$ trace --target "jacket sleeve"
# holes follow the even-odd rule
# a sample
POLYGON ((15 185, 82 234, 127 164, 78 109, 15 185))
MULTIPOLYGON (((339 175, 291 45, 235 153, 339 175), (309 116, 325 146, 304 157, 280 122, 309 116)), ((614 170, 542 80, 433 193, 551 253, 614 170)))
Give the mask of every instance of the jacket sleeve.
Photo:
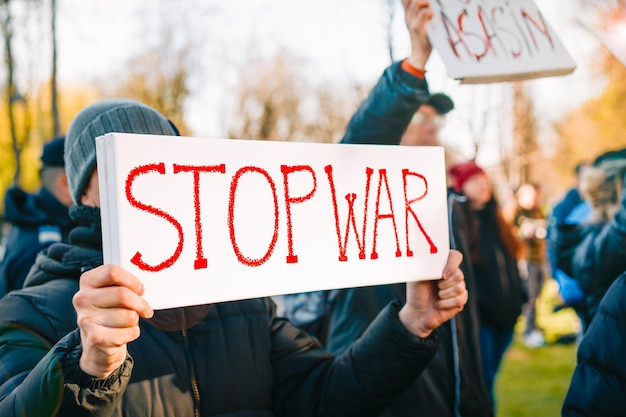
POLYGON ((577 365, 571 380, 569 389, 562 408, 562 415, 566 417, 573 416, 612 416, 623 415, 626 408, 626 363, 623 358, 626 347, 626 306, 623 301, 626 297, 626 274, 622 274, 613 284, 600 304, 599 310, 579 346, 577 358, 577 365))
POLYGON ((404 298, 405 286, 400 284, 384 285, 342 289, 330 291, 330 299, 331 307, 328 313, 328 322, 325 348, 334 355, 339 355, 348 349, 352 343, 362 335, 384 307, 392 300, 404 298))
POLYGON ((356 341, 341 355, 334 357, 321 349, 317 341, 291 325, 286 320, 272 319, 272 357, 275 373, 274 405, 278 416, 304 415, 313 416, 378 416, 400 394, 408 387, 423 370, 436 352, 439 342, 436 332, 426 339, 418 338, 406 330, 398 318, 400 303, 393 303, 383 309, 361 338, 356 341))
POLYGON ((418 78, 408 73, 401 68, 401 62, 397 62, 386 69, 369 95, 361 104, 351 119, 341 143, 364 144, 383 144, 394 145, 399 144, 401 138, 413 115, 420 105, 428 99, 429 91, 427 83, 425 79, 418 78))
POLYGON ((128 356, 124 365, 107 378, 94 378, 81 371, 77 363, 82 350, 71 299, 78 284, 74 279, 58 279, 50 286, 42 285, 13 292, 5 296, 0 303, 0 416, 6 417, 17 416, 73 416, 110 416, 130 377, 132 361, 128 356), (44 315, 40 309, 46 302, 58 306, 44 315))
POLYGON ((25 369, 7 380, 3 378, 1 388, 0 415, 5 416, 77 417, 86 416, 111 416, 129 381, 132 368, 132 359, 128 356, 125 363, 108 378, 95 378, 83 373, 78 364, 81 351, 78 329, 69 334, 49 350, 45 346, 39 338, 31 333, 21 329, 6 330, 0 335, 3 363, 10 364, 20 363, 23 368, 30 362, 32 369, 25 369))

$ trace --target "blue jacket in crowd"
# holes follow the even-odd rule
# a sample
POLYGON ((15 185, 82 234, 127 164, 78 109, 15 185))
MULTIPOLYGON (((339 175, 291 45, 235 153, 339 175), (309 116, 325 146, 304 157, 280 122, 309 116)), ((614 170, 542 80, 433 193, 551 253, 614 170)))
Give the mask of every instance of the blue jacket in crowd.
POLYGON ((17 187, 12 187, 7 192, 4 199, 5 215, 5 220, 11 224, 10 230, 0 249, 0 297, 12 290, 21 288, 28 273, 35 260, 37 253, 51 244, 57 242, 66 242, 72 223, 69 217, 67 207, 60 202, 46 189, 42 187, 37 194, 30 194, 17 187))
POLYGON ((557 239, 558 266, 568 274, 576 279, 584 293, 582 313, 585 328, 591 323, 601 299, 616 278, 626 271, 626 180, 623 187, 619 209, 609 221, 597 224, 569 226, 565 225, 558 230, 560 235, 557 239))

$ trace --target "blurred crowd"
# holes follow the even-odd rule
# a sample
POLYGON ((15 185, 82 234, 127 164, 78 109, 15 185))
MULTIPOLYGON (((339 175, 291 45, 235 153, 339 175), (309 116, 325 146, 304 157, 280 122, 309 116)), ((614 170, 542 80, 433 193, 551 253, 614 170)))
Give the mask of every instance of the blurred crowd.
MULTIPOLYGON (((112 131, 177 136, 179 132, 168 118, 138 101, 117 99, 98 101, 80 111, 69 126, 67 135, 51 140, 42 148, 39 191, 30 194, 15 185, 4 195, 5 219, 9 226, 0 247, 0 415, 215 416, 391 416, 486 417, 497 415, 495 385, 502 364, 519 328, 522 343, 532 349, 545 347, 547 339, 538 316, 537 302, 547 282, 557 282, 560 302, 555 309, 574 309, 580 322, 577 365, 561 410, 564 416, 618 416, 626 411, 626 308, 626 148, 611 150, 579 164, 572 174, 573 187, 555 204, 547 205, 541 184, 525 183, 516 187, 511 207, 501 204, 488 171, 474 160, 450 162, 447 168, 450 256, 440 280, 327 290, 153 312, 143 297, 143 284, 130 273, 113 265, 103 265, 95 137, 112 131)), ((405 20, 412 44, 409 57, 388 67, 348 123, 341 144, 440 146, 439 131, 456 104, 448 95, 429 91, 424 68, 432 50, 425 28, 432 15, 428 1, 404 0, 405 20)))

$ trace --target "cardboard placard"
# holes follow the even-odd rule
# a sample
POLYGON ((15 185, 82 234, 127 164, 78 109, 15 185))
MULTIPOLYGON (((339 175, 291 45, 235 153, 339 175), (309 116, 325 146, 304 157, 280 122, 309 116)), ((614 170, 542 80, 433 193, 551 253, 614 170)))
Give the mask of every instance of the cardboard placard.
POLYGON ((121 265, 141 279, 145 286, 145 298, 157 309, 325 289, 340 288, 440 278, 449 250, 446 186, 443 148, 277 142, 222 139, 209 139, 113 133, 97 138, 97 158, 103 229, 104 262, 121 265))
POLYGON ((569 74, 575 69, 576 64, 561 42, 559 38, 532 0, 431 0, 431 5, 434 15, 428 29, 429 39, 445 63, 449 76, 466 84, 512 81, 569 74))

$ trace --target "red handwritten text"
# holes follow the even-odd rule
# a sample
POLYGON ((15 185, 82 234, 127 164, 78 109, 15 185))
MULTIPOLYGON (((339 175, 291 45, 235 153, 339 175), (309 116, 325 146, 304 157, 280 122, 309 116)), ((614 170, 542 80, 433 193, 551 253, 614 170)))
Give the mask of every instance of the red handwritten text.
MULTIPOLYGON (((329 209, 328 213, 334 220, 334 231, 328 232, 336 235, 339 262, 348 262, 348 246, 352 232, 358 248, 358 259, 366 259, 366 246, 371 245, 370 259, 375 260, 379 258, 379 227, 390 227, 394 237, 394 256, 399 257, 404 256, 400 241, 404 241, 404 253, 408 258, 415 255, 410 245, 417 237, 410 236, 410 222, 413 221, 428 244, 430 253, 437 253, 438 249, 420 220, 414 205, 428 195, 428 182, 424 175, 405 169, 400 170, 401 175, 391 176, 386 168, 374 169, 370 167, 365 168, 364 186, 361 195, 353 190, 338 191, 332 164, 324 167, 328 187, 322 195, 331 200, 326 205, 329 209), (404 196, 393 195, 390 185, 390 178, 401 178, 404 196), (370 206, 370 195, 375 181, 373 229, 368 232, 368 221, 370 206), (395 207, 404 207, 399 213, 405 216, 404 230, 398 229, 398 214, 395 207), (415 189, 416 183, 423 192, 418 195, 409 195, 409 189, 415 189), (356 201, 362 201, 362 213, 357 217, 356 201), (344 196, 347 204, 339 204, 338 194, 344 196), (404 232, 404 240, 399 237, 404 232)), ((299 261, 296 249, 297 238, 293 226, 294 221, 293 206, 305 204, 320 195, 316 171, 310 165, 280 165, 281 181, 276 182, 266 168, 252 166, 241 167, 230 177, 224 177, 230 181, 227 218, 230 244, 238 261, 243 265, 257 267, 268 261, 272 256, 277 246, 279 235, 281 204, 285 214, 284 225, 286 232, 286 264, 293 264, 299 261), (238 242, 236 210, 241 179, 245 176, 260 176, 270 194, 273 207, 273 234, 262 257, 252 257, 245 254, 238 242), (304 191, 293 193, 292 178, 294 174, 311 179, 304 191), (281 202, 276 183, 283 185, 281 202)), ((125 183, 126 199, 132 207, 163 219, 176 229, 178 240, 173 254, 166 259, 153 265, 144 262, 141 252, 137 251, 130 261, 140 269, 155 272, 161 271, 175 264, 183 251, 185 234, 180 221, 164 210, 142 202, 136 198, 133 188, 138 177, 146 175, 168 175, 163 162, 139 166, 129 171, 125 183)), ((228 174, 226 164, 208 165, 186 165, 172 164, 173 175, 193 174, 193 192, 195 251, 194 269, 206 269, 210 261, 204 254, 203 246, 204 232, 201 206, 202 196, 211 191, 200 189, 200 174, 212 174, 221 177, 228 174)))

